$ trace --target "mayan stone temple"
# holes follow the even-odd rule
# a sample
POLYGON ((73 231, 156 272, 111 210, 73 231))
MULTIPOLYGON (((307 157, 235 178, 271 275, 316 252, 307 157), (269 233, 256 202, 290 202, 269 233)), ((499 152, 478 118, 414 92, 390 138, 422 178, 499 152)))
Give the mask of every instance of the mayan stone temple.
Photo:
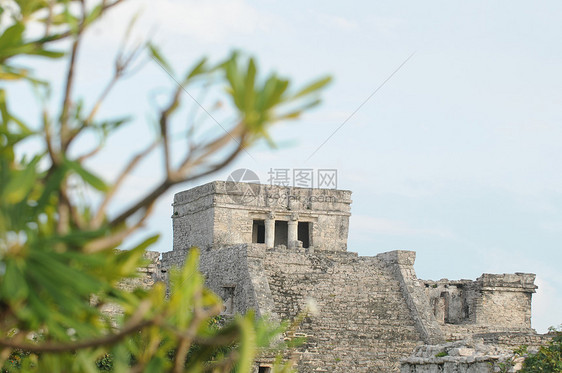
MULTIPOLYGON (((492 365, 521 344, 539 345, 544 337, 531 330, 531 298, 536 289, 534 273, 484 274, 475 280, 455 280, 425 281, 417 278, 414 270, 415 252, 398 250, 365 257, 346 250, 352 192, 344 190, 309 189, 216 181, 176 194, 173 205, 174 250, 163 254, 160 269, 165 274, 172 266, 181 266, 190 248, 196 245, 201 251, 200 268, 210 288, 224 299, 224 315, 253 310, 274 319, 293 319, 313 300, 318 311, 304 318, 297 332, 307 340, 296 352, 297 372, 492 372, 492 365)), ((255 366, 255 373, 271 372, 272 357, 260 357, 255 366)))

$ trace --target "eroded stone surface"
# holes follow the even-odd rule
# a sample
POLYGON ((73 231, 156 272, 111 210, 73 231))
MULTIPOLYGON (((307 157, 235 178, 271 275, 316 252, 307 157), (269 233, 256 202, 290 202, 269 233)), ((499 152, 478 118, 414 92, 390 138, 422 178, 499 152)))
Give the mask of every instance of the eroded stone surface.
POLYGON ((522 368, 523 357, 514 356, 512 344, 516 342, 520 345, 525 344, 529 346, 529 352, 535 352, 539 345, 546 343, 550 337, 546 335, 540 336, 533 333, 520 334, 512 333, 502 333, 505 337, 509 337, 512 341, 508 344, 498 343, 491 344, 486 338, 470 337, 465 340, 436 345, 428 345, 418 346, 410 356, 401 361, 401 373, 435 373, 439 372, 456 373, 483 373, 506 372, 516 372, 522 368))

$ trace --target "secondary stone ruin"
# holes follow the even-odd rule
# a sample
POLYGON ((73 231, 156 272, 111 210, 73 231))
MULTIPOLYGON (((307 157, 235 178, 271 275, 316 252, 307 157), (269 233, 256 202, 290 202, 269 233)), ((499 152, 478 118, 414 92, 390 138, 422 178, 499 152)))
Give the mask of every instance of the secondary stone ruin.
MULTIPOLYGON (((448 348, 439 346, 447 341, 478 346, 478 362, 497 361, 497 356, 487 355, 481 345, 510 349, 512 341, 529 341, 539 345, 542 340, 531 327, 531 297, 535 291, 534 274, 484 274, 476 280, 430 281, 418 280, 414 270, 415 252, 398 250, 367 257, 347 251, 347 244, 351 199, 351 191, 284 187, 216 181, 176 194, 173 205, 174 250, 162 255, 161 268, 164 276, 171 267, 182 265, 189 250, 195 246, 201 249, 200 269, 206 277, 207 285, 224 299, 224 315, 253 310, 274 319, 291 319, 303 312, 312 299, 319 312, 304 318, 298 330, 299 335, 306 336, 306 343, 297 350, 297 371, 305 372, 399 372, 412 372, 442 371, 445 361, 437 361, 434 356, 424 357, 422 352, 448 348)), ((262 356, 256 363, 255 373, 269 372, 273 357, 262 356)), ((480 364, 474 372, 489 372, 493 364, 480 364)), ((468 358, 459 355, 459 364, 465 364, 468 358)), ((455 362, 454 356, 447 356, 447 365, 455 362)))

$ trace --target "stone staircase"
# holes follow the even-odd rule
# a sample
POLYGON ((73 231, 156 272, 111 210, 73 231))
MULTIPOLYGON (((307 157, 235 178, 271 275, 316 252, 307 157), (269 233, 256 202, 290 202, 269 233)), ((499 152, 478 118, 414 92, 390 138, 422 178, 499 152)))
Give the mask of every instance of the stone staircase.
POLYGON ((399 360, 409 355, 421 339, 401 290, 400 285, 388 263, 376 257, 359 257, 353 252, 325 252, 307 253, 272 249, 267 252, 264 264, 277 315, 284 319, 292 319, 305 310, 307 302, 314 301, 319 313, 304 318, 297 332, 307 337, 305 344, 298 349, 299 372, 399 372, 399 360), (323 352, 319 353, 319 344, 323 352))

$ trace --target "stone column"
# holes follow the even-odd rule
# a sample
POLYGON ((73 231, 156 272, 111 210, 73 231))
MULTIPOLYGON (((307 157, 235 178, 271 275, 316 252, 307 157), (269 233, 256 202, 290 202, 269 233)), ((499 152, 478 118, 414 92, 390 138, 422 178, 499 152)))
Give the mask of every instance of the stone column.
POLYGON ((266 248, 273 248, 274 246, 275 234, 275 215, 271 212, 265 220, 265 240, 266 248))
POLYGON ((298 215, 293 213, 288 222, 288 248, 293 249, 297 247, 298 233, 298 215))

